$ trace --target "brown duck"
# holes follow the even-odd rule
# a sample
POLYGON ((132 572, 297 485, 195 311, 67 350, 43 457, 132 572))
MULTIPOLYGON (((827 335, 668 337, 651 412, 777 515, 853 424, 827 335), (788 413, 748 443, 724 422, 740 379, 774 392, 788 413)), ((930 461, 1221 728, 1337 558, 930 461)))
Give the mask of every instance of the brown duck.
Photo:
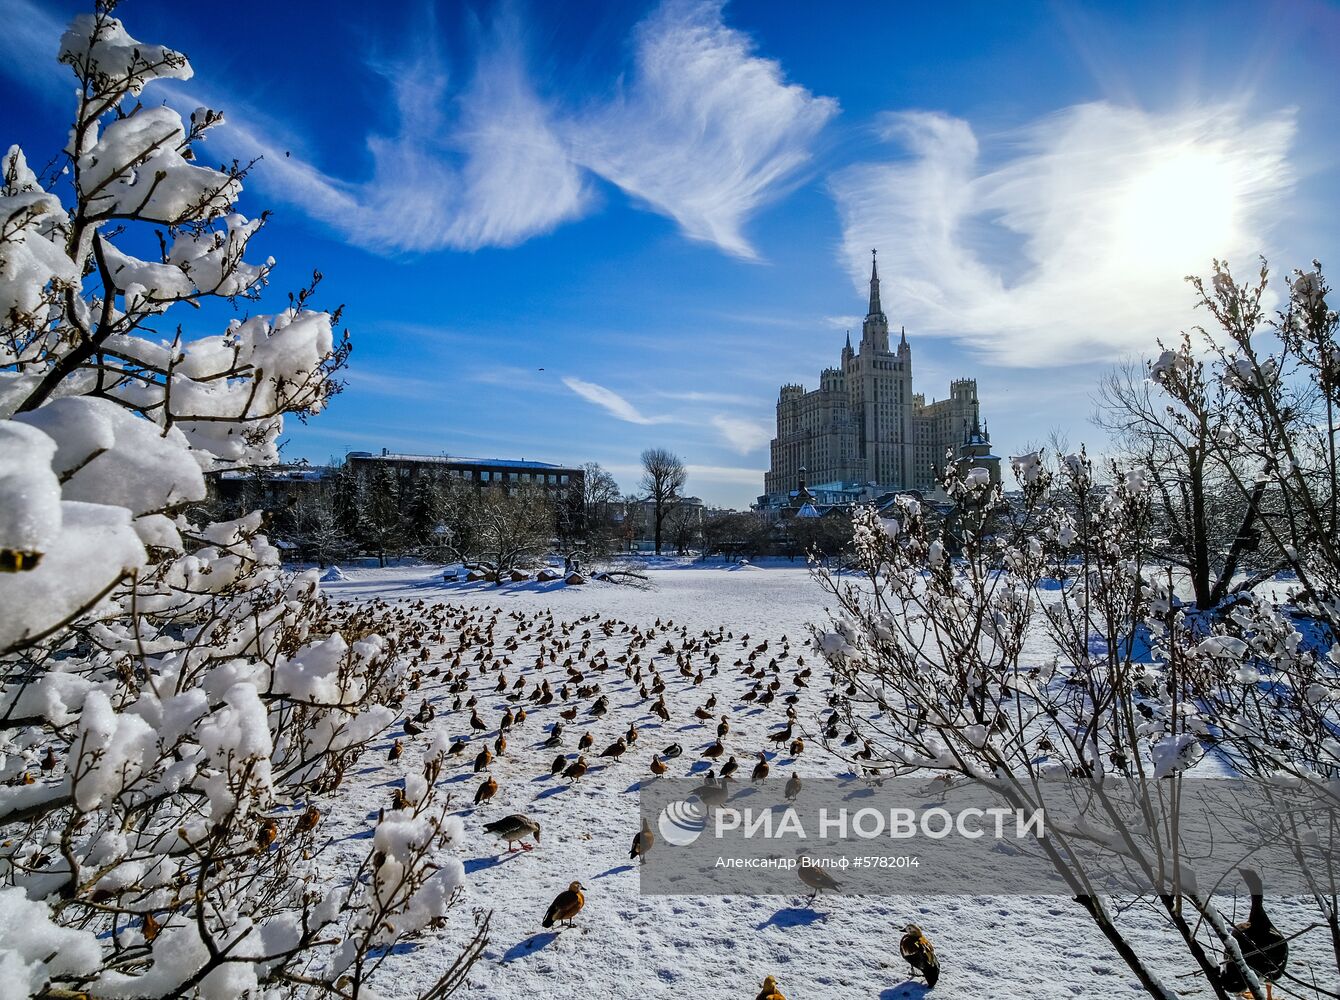
POLYGON ((566 890, 557 895, 547 910, 541 925, 546 928, 552 927, 557 922, 566 922, 571 926, 573 919, 584 906, 584 888, 579 881, 573 881, 566 890))
POLYGON ((934 948, 917 924, 910 924, 905 927, 900 943, 900 954, 910 965, 914 974, 922 975, 925 979, 928 987, 934 988, 938 980, 940 969, 934 948))

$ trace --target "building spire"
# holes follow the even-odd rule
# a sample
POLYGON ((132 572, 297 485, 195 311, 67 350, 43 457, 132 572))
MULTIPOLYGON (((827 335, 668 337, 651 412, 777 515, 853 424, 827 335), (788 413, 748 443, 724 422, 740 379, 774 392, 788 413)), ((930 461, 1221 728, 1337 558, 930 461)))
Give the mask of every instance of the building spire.
POLYGON ((877 250, 872 248, 872 269, 870 283, 870 291, 868 316, 882 315, 879 291, 879 278, 877 268, 877 250))

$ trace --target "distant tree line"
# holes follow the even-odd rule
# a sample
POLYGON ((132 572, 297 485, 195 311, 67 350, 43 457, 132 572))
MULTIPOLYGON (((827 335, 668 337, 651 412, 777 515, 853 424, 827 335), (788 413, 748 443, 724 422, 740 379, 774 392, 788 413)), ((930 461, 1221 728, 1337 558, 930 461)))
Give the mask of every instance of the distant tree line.
POLYGON ((497 575, 531 563, 550 551, 604 554, 617 534, 614 515, 620 500, 617 482, 596 463, 588 463, 582 493, 566 499, 534 484, 482 486, 450 475, 421 470, 414 474, 387 465, 362 474, 347 463, 306 478, 281 478, 259 468, 239 485, 212 500, 221 517, 261 508, 269 519, 269 535, 290 559, 326 565, 353 558, 376 557, 380 565, 406 555, 444 562, 456 561, 480 565, 497 575))

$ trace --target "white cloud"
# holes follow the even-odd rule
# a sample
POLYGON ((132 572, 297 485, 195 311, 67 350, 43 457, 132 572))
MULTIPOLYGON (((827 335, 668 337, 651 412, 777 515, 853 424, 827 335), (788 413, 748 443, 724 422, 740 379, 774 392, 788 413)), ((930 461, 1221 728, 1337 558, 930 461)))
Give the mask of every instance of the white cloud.
POLYGON ((849 330, 854 328, 859 329, 863 321, 863 317, 854 314, 850 315, 837 315, 824 317, 823 323, 831 328, 849 330))
POLYGON ((762 469, 700 465, 690 463, 686 467, 689 474, 689 486, 691 490, 694 480, 713 484, 746 487, 755 493, 761 492, 763 476, 766 470, 762 469))
MULTIPOLYGON (((416 35, 416 50, 368 69, 386 79, 397 121, 391 133, 366 136, 371 169, 360 178, 350 168, 357 157, 321 166, 301 154, 302 140, 221 89, 212 94, 200 81, 170 89, 172 103, 187 112, 203 102, 226 112, 228 122, 211 135, 211 147, 244 160, 263 155, 252 179, 270 195, 293 204, 355 245, 382 252, 512 246, 589 213, 594 201, 584 169, 600 175, 679 224, 685 235, 745 258, 756 256, 741 230, 753 212, 797 183, 817 134, 838 109, 835 102, 785 82, 779 64, 755 55, 750 37, 723 24, 720 0, 667 0, 635 29, 632 81, 611 101, 596 101, 580 112, 581 98, 572 94, 566 109, 550 106, 537 92, 525 67, 522 31, 514 18, 504 13, 481 43, 472 78, 462 92, 452 92, 431 22, 416 35)), ((68 92, 68 72, 51 58, 61 25, 28 0, 0 0, 0 12, 17 30, 0 35, 0 49, 23 78, 52 94, 68 92)))
POLYGON ((397 123, 395 134, 371 134, 366 141, 372 164, 370 175, 361 181, 343 180, 287 153, 282 144, 261 128, 232 122, 252 122, 260 117, 243 110, 232 113, 220 136, 235 153, 266 156, 256 172, 257 181, 359 246, 379 251, 426 251, 448 247, 467 250, 518 244, 585 213, 591 196, 578 168, 569 160, 548 109, 529 86, 513 29, 501 27, 482 53, 470 84, 460 96, 451 94, 447 69, 430 38, 410 57, 374 68, 390 83, 397 123))
POLYGON ((747 454, 767 445, 772 437, 772 429, 754 420, 723 415, 716 415, 710 421, 731 448, 740 454, 747 454))
POLYGON ((710 402, 726 404, 744 405, 757 401, 741 394, 692 390, 679 391, 675 390, 657 389, 655 394, 659 397, 672 400, 692 402, 710 402))
POLYGON ((48 12, 29 0, 0 0, 0 23, 5 27, 0 33, 0 55, 7 67, 15 76, 37 84, 54 97, 57 92, 67 97, 73 97, 75 81, 72 69, 56 61, 59 38, 65 26, 48 12))
POLYGON ((1296 126, 1292 110, 1253 120, 1240 108, 1225 106, 1156 114, 1100 102, 1067 108, 1008 137, 1013 156, 994 168, 981 166, 978 140, 968 123, 942 114, 915 112, 886 116, 883 137, 904 143, 911 160, 853 166, 831 181, 844 225, 843 258, 862 294, 868 275, 870 247, 879 246, 884 310, 916 332, 959 336, 996 364, 1041 366, 1110 359, 1153 348, 1154 341, 1195 322, 1184 274, 1206 272, 1214 256, 1249 266, 1255 254, 1268 251, 1271 220, 1281 213, 1294 180, 1288 157, 1296 126))
POLYGON ((635 30, 635 54, 631 78, 612 101, 572 123, 574 155, 584 165, 677 222, 688 237, 713 243, 738 257, 752 258, 757 255, 742 233, 743 224, 762 204, 784 192, 810 158, 810 145, 838 108, 836 102, 785 82, 779 63, 755 55, 750 37, 724 25, 721 0, 668 0, 635 30))
POLYGON ((604 409, 612 416, 622 421, 643 425, 647 425, 670 422, 671 418, 663 416, 645 416, 631 403, 621 395, 603 386, 573 377, 565 377, 561 380, 572 391, 584 399, 604 409))

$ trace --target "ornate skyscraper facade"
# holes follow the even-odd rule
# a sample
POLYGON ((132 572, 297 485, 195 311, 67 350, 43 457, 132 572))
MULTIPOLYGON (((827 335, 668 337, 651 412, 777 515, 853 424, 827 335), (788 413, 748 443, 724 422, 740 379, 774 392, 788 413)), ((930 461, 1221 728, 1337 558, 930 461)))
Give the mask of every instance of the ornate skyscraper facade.
POLYGON ((881 490, 930 489, 937 469, 944 466, 946 450, 957 454, 974 429, 980 437, 976 379, 952 381, 948 398, 927 403, 923 393, 914 393, 912 352, 902 327, 896 349, 890 349, 888 320, 881 306, 877 261, 872 254, 869 302, 858 348, 853 350, 849 333, 839 366, 821 371, 818 388, 807 392, 801 384, 782 385, 777 406, 777 426, 764 486, 765 495, 776 497, 796 490, 802 475, 816 489, 818 484, 881 490))

